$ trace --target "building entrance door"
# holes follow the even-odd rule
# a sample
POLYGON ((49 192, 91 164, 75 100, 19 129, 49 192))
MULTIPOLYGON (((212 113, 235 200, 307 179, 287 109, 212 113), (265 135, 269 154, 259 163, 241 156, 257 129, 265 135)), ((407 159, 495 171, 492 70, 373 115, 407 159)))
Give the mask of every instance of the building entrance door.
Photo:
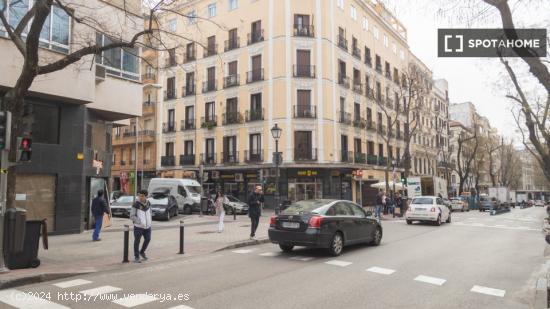
POLYGON ((317 199, 322 198, 322 187, 320 182, 308 183, 289 183, 289 200, 294 202, 304 200, 317 199))

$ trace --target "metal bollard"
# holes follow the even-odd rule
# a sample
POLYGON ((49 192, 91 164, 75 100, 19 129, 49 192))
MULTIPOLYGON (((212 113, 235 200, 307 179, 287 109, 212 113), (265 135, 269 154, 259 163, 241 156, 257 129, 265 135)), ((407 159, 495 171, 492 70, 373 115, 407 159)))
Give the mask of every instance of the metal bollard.
POLYGON ((234 222, 236 219, 236 211, 234 207, 233 209, 233 214, 234 222))
POLYGON ((184 254, 184 221, 182 220, 180 220, 180 241, 179 246, 180 244, 179 253, 180 254, 184 254))
POLYGON ((122 263, 128 263, 129 261, 128 255, 129 255, 128 249, 129 245, 129 225, 124 225, 124 236, 123 255, 123 259, 122 263))

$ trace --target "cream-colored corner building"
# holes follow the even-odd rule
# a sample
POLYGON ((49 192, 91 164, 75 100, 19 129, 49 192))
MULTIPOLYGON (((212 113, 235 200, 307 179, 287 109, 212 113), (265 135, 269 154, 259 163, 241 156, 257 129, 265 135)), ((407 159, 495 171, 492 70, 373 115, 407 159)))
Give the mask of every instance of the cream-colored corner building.
POLYGON ((405 27, 381 5, 370 1, 330 0, 229 0, 217 1, 197 0, 176 2, 175 8, 180 14, 167 13, 160 22, 164 30, 177 32, 179 37, 166 37, 167 45, 176 49, 160 55, 164 64, 158 76, 165 90, 158 100, 158 168, 164 177, 184 177, 204 166, 204 187, 210 190, 219 185, 229 192, 243 198, 255 184, 265 182, 268 199, 275 193, 275 165, 273 159, 276 144, 270 129, 276 125, 283 130, 278 145, 282 156, 280 193, 284 199, 295 200, 318 197, 351 199, 372 205, 375 192, 369 185, 383 179, 387 160, 400 159, 403 153, 403 116, 395 99, 400 92, 400 78, 411 60, 405 27), (352 175, 354 170, 363 170, 363 195, 352 175), (391 146, 387 147, 381 135, 391 129, 391 146), (395 117, 399 119, 392 128, 395 117))
MULTIPOLYGON (((18 196, 15 206, 27 209, 27 219, 47 219, 48 229, 57 233, 77 233, 91 226, 90 203, 100 189, 108 189, 112 157, 111 130, 115 122, 141 115, 141 85, 139 71, 139 58, 135 56, 139 51, 125 51, 119 49, 94 56, 88 56, 62 70, 36 77, 25 100, 34 118, 32 133, 32 155, 30 163, 22 164, 17 167, 16 192, 18 196)), ((77 22, 60 8, 54 5, 41 33, 39 54, 41 64, 49 63, 81 48, 99 42, 107 44, 107 37, 100 29, 127 39, 142 28, 142 12, 141 1, 107 1, 92 0, 88 1, 72 1, 68 6, 78 18, 97 21, 97 25, 92 28, 77 22)), ((23 58, 0 25, 0 96, 14 86, 23 66, 23 58)), ((6 17, 13 27, 33 5, 33 0, 15 1, 7 0, 6 17)))

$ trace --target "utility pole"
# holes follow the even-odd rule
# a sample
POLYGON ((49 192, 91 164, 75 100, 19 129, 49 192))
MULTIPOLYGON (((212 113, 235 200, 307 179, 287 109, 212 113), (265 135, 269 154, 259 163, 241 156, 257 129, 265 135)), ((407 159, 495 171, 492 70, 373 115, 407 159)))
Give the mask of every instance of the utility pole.
POLYGON ((7 171, 9 167, 8 160, 8 156, 10 147, 11 135, 11 113, 6 111, 0 111, 2 117, 5 121, 5 125, 2 123, 0 123, 4 130, 3 134, 4 142, 0 155, 1 156, 0 160, 0 273, 4 273, 9 272, 9 269, 5 266, 4 253, 3 249, 4 245, 4 225, 7 203, 7 171))
POLYGON ((137 193, 137 189, 138 175, 137 176, 138 170, 138 163, 137 165, 138 157, 138 133, 137 129, 138 121, 138 117, 135 118, 134 131, 136 136, 135 143, 135 148, 134 167, 134 190, 133 199, 135 204, 135 202, 136 197, 137 193))

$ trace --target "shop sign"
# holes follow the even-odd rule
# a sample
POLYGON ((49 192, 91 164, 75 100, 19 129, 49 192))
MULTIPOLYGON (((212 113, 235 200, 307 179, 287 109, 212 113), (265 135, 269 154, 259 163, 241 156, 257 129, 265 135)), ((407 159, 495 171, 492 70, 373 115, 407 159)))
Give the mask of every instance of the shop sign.
POLYGON ((244 173, 235 173, 235 180, 236 182, 240 182, 244 181, 243 174, 244 173))
POLYGON ((229 174, 225 175, 221 175, 221 178, 224 179, 234 179, 235 177, 235 175, 233 174, 229 174))
POLYGON ((318 172, 317 171, 307 170, 305 171, 298 171, 297 174, 299 176, 306 176, 310 177, 313 176, 317 176, 318 174, 318 172))
POLYGON ((331 172, 331 176, 335 177, 340 176, 340 171, 334 170, 332 171, 331 172))
POLYGON ((251 174, 246 174, 246 177, 249 178, 257 178, 257 174, 255 173, 251 174))

